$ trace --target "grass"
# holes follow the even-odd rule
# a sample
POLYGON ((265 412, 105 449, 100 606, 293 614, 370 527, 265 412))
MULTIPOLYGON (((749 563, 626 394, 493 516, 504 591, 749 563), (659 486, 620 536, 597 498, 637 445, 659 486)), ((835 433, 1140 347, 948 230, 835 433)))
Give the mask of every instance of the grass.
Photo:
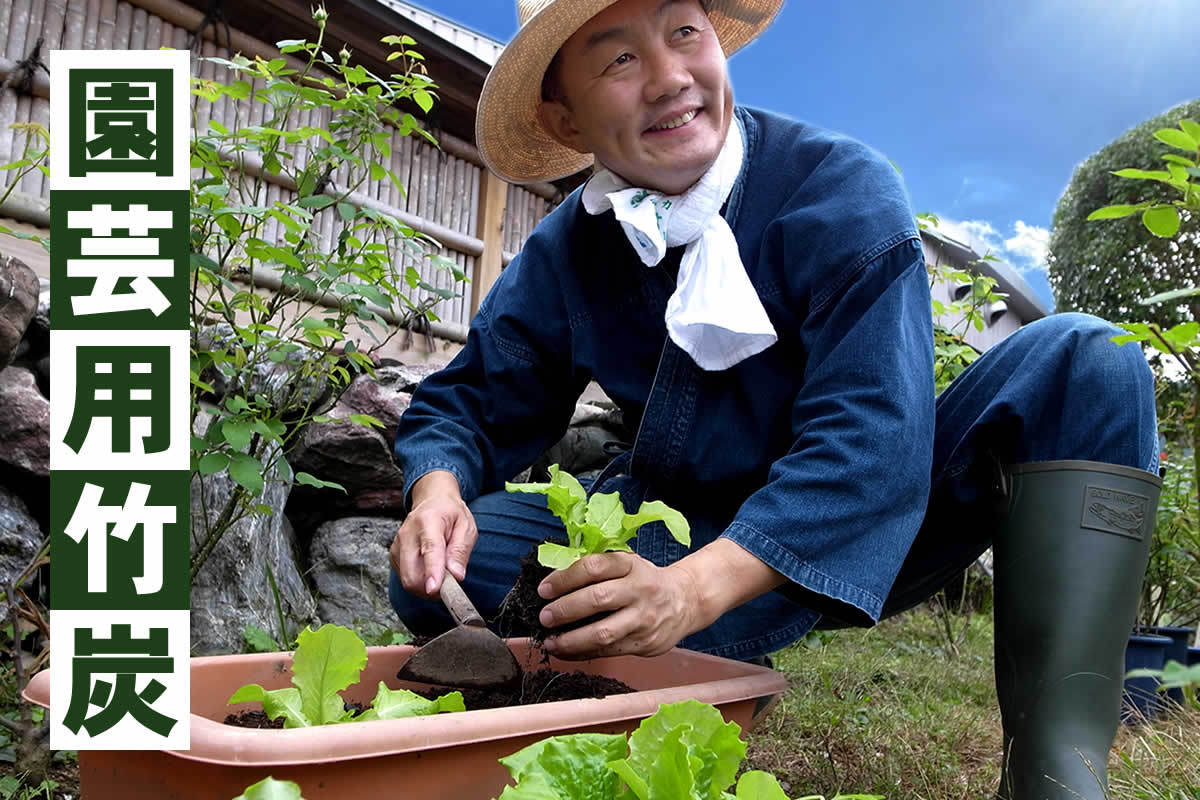
MULTIPOLYGON (((779 778, 789 795, 870 792, 895 800, 955 800, 959 798, 993 798, 998 781, 1002 742, 992 663, 992 626, 990 616, 978 615, 970 620, 956 657, 947 658, 937 617, 919 610, 885 622, 870 630, 843 630, 830 634, 824 646, 795 645, 775 655, 775 666, 787 675, 792 686, 771 715, 750 735, 747 768, 768 770, 779 778)), ((1200 711, 1181 712, 1146 726, 1121 729, 1109 763, 1112 799, 1200 800, 1200 711)))

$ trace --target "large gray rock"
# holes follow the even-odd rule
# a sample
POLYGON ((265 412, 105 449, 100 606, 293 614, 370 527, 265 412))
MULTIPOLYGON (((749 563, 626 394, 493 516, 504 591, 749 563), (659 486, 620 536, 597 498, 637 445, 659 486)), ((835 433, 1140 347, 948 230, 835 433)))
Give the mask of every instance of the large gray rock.
MULTIPOLYGON (((315 605, 297 562, 298 548, 294 531, 283 513, 289 487, 279 482, 269 482, 256 501, 274 508, 274 514, 251 516, 238 521, 226 531, 193 580, 191 594, 191 624, 193 653, 198 655, 239 652, 244 649, 243 632, 246 626, 252 624, 271 632, 277 631, 275 604, 268 574, 268 566, 279 590, 282 608, 292 636, 313 620, 315 605)), ((235 485, 226 473, 193 479, 191 490, 192 553, 195 554, 232 494, 235 485)))
MULTIPOLYGON (((40 547, 44 537, 40 528, 30 515, 26 506, 20 498, 4 487, 0 485, 0 592, 7 592, 13 581, 20 573, 28 567, 40 547)), ((0 620, 6 616, 7 610, 0 611, 0 620)))
POLYGON ((13 366, 0 371, 0 464, 40 477, 49 477, 49 401, 40 393, 34 374, 28 369, 13 366))
POLYGON ((301 434, 297 445, 289 455, 289 461, 296 471, 308 472, 318 478, 340 483, 351 497, 363 491, 377 492, 395 489, 403 486, 403 476, 392 457, 391 440, 400 416, 408 406, 412 395, 394 387, 406 385, 406 379, 396 376, 395 368, 382 368, 380 372, 389 383, 382 383, 364 375, 356 379, 328 413, 333 421, 308 425, 301 434), (385 424, 384 430, 355 423, 349 418, 354 414, 370 414, 385 424))
POLYGON ((40 290, 40 282, 35 272, 19 259, 9 256, 0 256, 0 368, 7 367, 38 307, 40 290))
POLYGON ((399 630, 401 626, 388 600, 389 561, 388 549, 401 522, 383 518, 349 517, 325 523, 317 529, 312 539, 310 553, 310 577, 317 591, 317 611, 322 621, 357 628, 373 625, 399 630))

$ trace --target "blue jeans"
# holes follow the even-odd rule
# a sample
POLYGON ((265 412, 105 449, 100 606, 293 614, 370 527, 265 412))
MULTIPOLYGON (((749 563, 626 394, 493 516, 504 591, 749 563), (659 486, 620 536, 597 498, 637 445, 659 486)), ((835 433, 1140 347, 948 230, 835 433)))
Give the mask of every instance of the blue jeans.
MULTIPOLYGON (((1094 317, 1075 313, 1055 315, 1027 325, 984 353, 938 397, 930 497, 923 522, 882 609, 885 618, 926 600, 990 546, 996 483, 999 465, 1067 459, 1087 460, 1130 466, 1157 473, 1158 449, 1153 377, 1138 345, 1116 346, 1110 339, 1122 331, 1094 317)), ((519 574, 519 559, 548 536, 562 536, 561 524, 546 508, 542 496, 499 492, 481 496, 470 505, 481 534, 470 562, 464 587, 486 619, 492 617, 519 574)), ((749 660, 787 645, 821 622, 823 628, 841 624, 771 592, 722 616, 715 624, 681 641, 682 647, 749 660)), ((394 573, 388 593, 399 618, 415 633, 430 634, 445 630, 452 622, 441 605, 405 593, 394 573)), ((635 538, 637 553, 660 565, 677 560, 685 551, 661 531, 635 538)), ((618 488, 630 505, 618 462, 596 480, 606 492, 618 488)), ((721 532, 692 529, 694 546, 712 540, 721 532)))

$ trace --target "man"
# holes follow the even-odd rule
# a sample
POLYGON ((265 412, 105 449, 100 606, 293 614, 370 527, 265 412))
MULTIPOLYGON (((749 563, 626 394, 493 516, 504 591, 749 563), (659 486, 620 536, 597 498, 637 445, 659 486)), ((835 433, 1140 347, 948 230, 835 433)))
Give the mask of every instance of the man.
POLYGON ((420 632, 434 632, 449 621, 433 601, 448 569, 487 614, 494 613, 529 547, 561 528, 536 498, 503 493, 503 484, 561 436, 583 386, 595 379, 639 430, 634 443, 596 478, 591 491, 620 492, 627 509, 657 498, 683 511, 693 527, 690 553, 654 525, 638 534, 635 552, 590 556, 544 581, 542 624, 555 627, 607 611, 603 619, 547 640, 547 650, 566 659, 615 654, 655 655, 677 645, 740 659, 758 658, 801 637, 815 625, 866 625, 921 602, 994 542, 996 557, 997 679, 1007 739, 1002 797, 1098 797, 1117 719, 1123 647, 1132 624, 1157 498, 1157 454, 1152 377, 1139 350, 1113 344, 1114 328, 1084 315, 1058 315, 1028 326, 985 354, 934 402, 930 301, 922 248, 904 188, 886 159, 850 139, 770 114, 735 107, 724 59, 767 27, 783 0, 532 0, 518 4, 522 28, 494 66, 480 100, 476 137, 489 168, 508 181, 551 180, 595 162, 597 173, 541 223, 481 305, 461 355, 419 387, 395 439, 412 507, 392 546, 392 602, 403 621, 420 632))

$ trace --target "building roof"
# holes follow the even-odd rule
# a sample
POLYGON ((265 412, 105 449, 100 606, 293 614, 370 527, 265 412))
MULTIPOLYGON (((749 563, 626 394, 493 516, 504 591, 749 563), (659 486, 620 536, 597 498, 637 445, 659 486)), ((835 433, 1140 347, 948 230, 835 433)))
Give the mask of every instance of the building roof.
POLYGON ((376 0, 382 5, 412 20, 418 25, 451 44, 472 55, 490 67, 495 64, 505 44, 451 20, 420 7, 400 0, 376 0))
POLYGON ((968 245, 933 229, 922 229, 920 235, 931 239, 948 248, 962 259, 962 265, 971 265, 979 272, 996 280, 998 284, 998 290, 1008 295, 1005 302, 1025 323, 1047 316, 1053 313, 1018 271, 1007 262, 991 260, 982 261, 983 256, 968 245))

